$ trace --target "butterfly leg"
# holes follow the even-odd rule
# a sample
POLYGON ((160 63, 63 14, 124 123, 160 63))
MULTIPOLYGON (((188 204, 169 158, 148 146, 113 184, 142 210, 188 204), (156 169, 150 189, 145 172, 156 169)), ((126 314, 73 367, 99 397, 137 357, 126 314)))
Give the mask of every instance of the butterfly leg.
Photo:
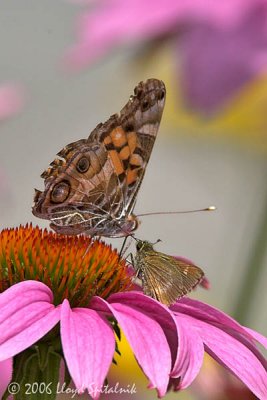
POLYGON ((133 280, 139 279, 140 268, 137 267, 132 253, 130 253, 131 264, 133 267, 135 271, 135 276, 134 274, 133 280))
POLYGON ((125 259, 133 268, 134 269, 134 273, 131 278, 133 282, 139 286, 142 286, 142 282, 140 278, 139 279, 140 268, 137 268, 136 265, 134 258, 132 253, 129 253, 125 259))
POLYGON ((129 237, 130 236, 132 235, 127 235, 126 237, 125 235, 122 246, 120 250, 119 257, 119 259, 121 259, 129 248, 131 244, 131 243, 130 241, 126 247, 126 243, 129 237))
POLYGON ((87 247, 85 252, 82 258, 83 259, 84 259, 90 249, 96 240, 98 240, 98 242, 101 238, 101 236, 96 236, 92 235, 91 237, 91 241, 87 247))

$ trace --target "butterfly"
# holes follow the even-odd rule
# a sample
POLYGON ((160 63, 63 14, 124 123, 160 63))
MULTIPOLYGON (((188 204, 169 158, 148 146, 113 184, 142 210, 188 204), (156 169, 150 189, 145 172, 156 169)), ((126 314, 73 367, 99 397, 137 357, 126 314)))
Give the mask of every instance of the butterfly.
POLYGON ((133 261, 133 266, 136 271, 136 276, 141 279, 144 293, 149 296, 168 306, 175 302, 176 300, 185 295, 195 287, 204 277, 204 273, 201 268, 187 262, 179 260, 172 256, 154 250, 153 244, 147 241, 136 240, 136 255, 133 261))
POLYGON ((35 216, 45 219, 50 220, 50 227, 58 233, 76 235, 81 233, 92 236, 120 237, 126 236, 138 228, 139 221, 133 212, 138 192, 141 185, 157 134, 165 103, 166 91, 164 83, 156 79, 149 79, 145 82, 141 82, 134 88, 134 93, 119 114, 112 115, 105 123, 100 123, 91 133, 87 139, 82 139, 67 145, 57 154, 59 158, 55 159, 41 176, 44 180, 44 191, 35 190, 34 202, 32 211, 35 216))

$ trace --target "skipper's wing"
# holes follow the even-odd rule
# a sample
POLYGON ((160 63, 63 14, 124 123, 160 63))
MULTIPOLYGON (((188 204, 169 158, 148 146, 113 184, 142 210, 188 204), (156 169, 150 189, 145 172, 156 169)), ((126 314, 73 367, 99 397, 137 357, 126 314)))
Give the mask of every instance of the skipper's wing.
POLYGON ((175 301, 189 292, 200 282, 204 275, 203 271, 197 266, 183 262, 163 253, 154 251, 150 252, 147 252, 143 259, 142 266, 143 289, 145 294, 149 295, 164 304, 169 305, 175 302, 175 301))

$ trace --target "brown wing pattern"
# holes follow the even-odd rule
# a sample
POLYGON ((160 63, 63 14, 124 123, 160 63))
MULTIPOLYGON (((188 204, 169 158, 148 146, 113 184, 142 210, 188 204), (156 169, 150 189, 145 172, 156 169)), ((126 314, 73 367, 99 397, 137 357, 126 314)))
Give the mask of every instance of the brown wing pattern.
POLYGON ((132 213, 136 199, 153 146, 163 111, 165 99, 165 87, 163 83, 155 79, 151 79, 145 82, 141 82, 135 89, 135 94, 130 99, 119 115, 112 115, 107 122, 98 125, 87 139, 83 139, 68 145, 58 153, 59 158, 55 159, 41 176, 45 179, 45 188, 43 192, 36 191, 33 208, 33 214, 39 217, 51 220, 51 227, 59 233, 74 234, 84 233, 92 235, 115 236, 123 236, 137 228, 136 218, 132 213))
POLYGON ((143 284, 144 293, 156 299, 162 303, 168 305, 172 304, 178 299, 186 294, 190 291, 200 282, 204 275, 203 271, 198 267, 191 264, 187 264, 163 253, 152 250, 140 255, 137 260, 138 268, 140 268, 140 274, 143 284))
POLYGON ((134 207, 137 193, 141 184, 152 150, 158 130, 161 119, 165 101, 166 90, 163 82, 155 79, 150 79, 144 83, 142 81, 135 89, 134 94, 126 105, 121 111, 120 115, 111 117, 109 121, 98 129, 96 133, 97 140, 102 143, 103 142, 114 167, 114 173, 117 178, 117 185, 121 188, 122 201, 120 202, 122 214, 129 215, 132 211, 134 207))

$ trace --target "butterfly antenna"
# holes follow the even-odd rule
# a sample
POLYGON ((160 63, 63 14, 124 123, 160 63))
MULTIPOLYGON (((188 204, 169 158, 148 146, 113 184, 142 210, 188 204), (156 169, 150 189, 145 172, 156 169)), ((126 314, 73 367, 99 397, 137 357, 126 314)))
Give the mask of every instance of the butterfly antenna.
POLYGON ((209 207, 201 209, 191 210, 179 211, 161 212, 155 212, 140 214, 137 215, 137 217, 140 217, 154 215, 163 215, 178 214, 193 213, 197 212, 210 211, 215 211, 217 208, 214 206, 209 206, 209 207))
POLYGON ((161 239, 157 239, 156 242, 152 243, 153 246, 160 242, 162 242, 162 240, 161 239))

